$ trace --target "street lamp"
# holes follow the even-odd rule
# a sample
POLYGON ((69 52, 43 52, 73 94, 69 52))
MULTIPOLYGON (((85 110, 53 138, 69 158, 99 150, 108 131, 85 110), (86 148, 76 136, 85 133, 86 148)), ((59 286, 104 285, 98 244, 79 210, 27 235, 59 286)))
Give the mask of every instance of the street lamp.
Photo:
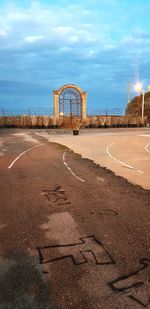
POLYGON ((140 91, 141 93, 143 86, 142 88, 142 83, 138 82, 134 85, 134 90, 139 93, 140 91))

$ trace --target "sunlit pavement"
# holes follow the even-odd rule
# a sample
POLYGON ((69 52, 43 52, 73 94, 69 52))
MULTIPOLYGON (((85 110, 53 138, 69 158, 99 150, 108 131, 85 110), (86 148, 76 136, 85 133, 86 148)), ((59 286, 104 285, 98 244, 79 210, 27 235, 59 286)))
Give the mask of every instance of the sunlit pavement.
POLYGON ((150 189, 150 128, 136 129, 129 129, 110 129, 104 130, 100 129, 92 130, 81 130, 79 136, 65 135, 58 136, 56 135, 51 135, 47 132, 39 133, 46 137, 46 139, 65 145, 71 149, 75 152, 81 154, 83 158, 87 158, 92 160, 96 163, 113 171, 118 175, 123 177, 127 179, 133 183, 141 186, 146 189, 150 189))

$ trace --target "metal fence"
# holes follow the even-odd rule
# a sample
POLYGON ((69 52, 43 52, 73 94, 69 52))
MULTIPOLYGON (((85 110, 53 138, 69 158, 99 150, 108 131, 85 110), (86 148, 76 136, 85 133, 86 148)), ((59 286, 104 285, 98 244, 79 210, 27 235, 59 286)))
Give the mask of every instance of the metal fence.
POLYGON ((12 109, 0 108, 0 116, 53 116, 53 109, 51 108, 35 108, 19 109, 12 109))
POLYGON ((87 108, 87 115, 90 116, 104 116, 102 115, 107 116, 123 116, 125 114, 125 110, 120 108, 110 108, 112 109, 108 108, 87 108))
MULTIPOLYGON (((34 108, 20 109, 16 109, 0 108, 0 116, 28 116, 53 116, 53 108, 34 108)), ((124 109, 118 108, 87 108, 87 116, 123 116, 125 113, 124 109)))

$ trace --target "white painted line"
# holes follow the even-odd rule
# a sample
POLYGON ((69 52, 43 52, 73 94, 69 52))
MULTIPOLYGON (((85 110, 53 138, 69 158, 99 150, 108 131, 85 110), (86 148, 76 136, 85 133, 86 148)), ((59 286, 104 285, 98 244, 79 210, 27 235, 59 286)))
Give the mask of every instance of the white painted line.
POLYGON ((74 177, 78 179, 79 181, 84 182, 85 182, 85 180, 76 175, 68 165, 66 161, 66 152, 67 154, 66 150, 63 154, 62 158, 63 162, 66 167, 74 177))
POLYGON ((111 144, 107 146, 106 151, 106 152, 108 155, 110 157, 118 163, 119 163, 124 166, 128 168, 136 171, 142 174, 144 174, 144 172, 140 170, 137 170, 133 167, 119 160, 112 155, 109 150, 110 150, 111 146, 116 143, 114 142, 112 143, 111 144))
POLYGON ((148 147, 150 144, 149 142, 145 147, 145 149, 150 155, 150 150, 149 152, 148 147))
POLYGON ((142 174, 144 174, 144 172, 140 170, 135 170, 138 172, 142 174))
POLYGON ((39 144, 32 147, 21 153, 18 157, 14 159, 10 165, 9 164, 8 169, 10 169, 15 163, 18 159, 26 153, 34 148, 38 147, 45 144, 42 144, 44 143, 40 144, 39 144))

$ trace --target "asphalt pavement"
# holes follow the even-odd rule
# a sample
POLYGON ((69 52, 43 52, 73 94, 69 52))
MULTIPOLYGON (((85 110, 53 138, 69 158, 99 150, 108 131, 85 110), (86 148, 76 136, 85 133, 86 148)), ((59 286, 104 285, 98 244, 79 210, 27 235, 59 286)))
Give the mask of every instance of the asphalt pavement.
MULTIPOLYGON (((129 182, 124 178, 116 175, 106 167, 102 167, 88 159, 83 159, 79 154, 75 154, 65 146, 48 139, 44 134, 50 131, 45 132, 38 130, 21 130, 1 129, 0 134, 0 267, 0 309, 71 309, 111 309, 150 308, 150 190, 129 182)), ((66 138, 73 138, 70 134, 66 134, 66 138)))

